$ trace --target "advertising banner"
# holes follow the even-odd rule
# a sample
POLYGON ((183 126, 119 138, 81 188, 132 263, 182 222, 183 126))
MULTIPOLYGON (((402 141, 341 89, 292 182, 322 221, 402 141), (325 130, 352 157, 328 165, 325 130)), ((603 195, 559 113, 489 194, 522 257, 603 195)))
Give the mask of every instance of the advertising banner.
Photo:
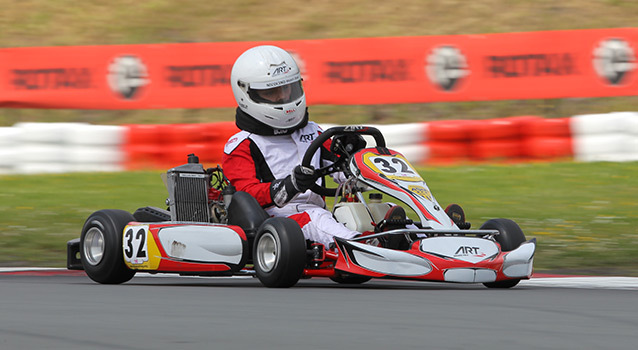
POLYGON ((0 48, 0 107, 9 108, 125 109, 196 108, 234 107, 235 103, 230 86, 230 72, 234 61, 244 50, 257 45, 270 44, 279 46, 293 54, 301 67, 308 104, 352 105, 498 100, 509 99, 544 99, 578 97, 630 96, 638 94, 638 63, 636 59, 638 44, 638 28, 575 30, 472 35, 397 37, 284 41, 54 47, 0 48))

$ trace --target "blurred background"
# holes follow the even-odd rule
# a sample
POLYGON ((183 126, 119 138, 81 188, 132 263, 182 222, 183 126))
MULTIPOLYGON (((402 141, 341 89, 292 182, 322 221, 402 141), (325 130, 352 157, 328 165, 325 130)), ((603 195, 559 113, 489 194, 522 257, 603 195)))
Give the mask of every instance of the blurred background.
MULTIPOLYGON (((493 0, 465 1, 397 0, 392 2, 327 0, 310 4, 291 0, 255 1, 235 1, 219 0, 211 2, 189 1, 135 1, 117 0, 106 2, 91 0, 80 3, 68 0, 50 1, 39 0, 19 1, 1 0, 3 10, 0 17, 0 47, 101 45, 315 39, 404 36, 474 34, 553 30, 632 27, 638 14, 638 3, 628 0, 503 1, 493 0)), ((607 98, 503 101, 363 106, 313 106, 312 116, 316 121, 332 123, 347 115, 353 123, 388 123, 450 119, 494 118, 521 115, 538 115, 548 117, 563 117, 581 114, 634 110, 638 96, 607 98)), ((76 121, 100 124, 194 122, 233 120, 234 114, 232 109, 128 111, 62 110, 2 109, 0 125, 9 126, 21 121, 76 121)))
MULTIPOLYGON (((222 42, 440 35, 462 35, 516 32, 633 27, 638 14, 638 2, 622 0, 506 1, 487 0, 465 1, 396 0, 391 2, 328 0, 310 3, 286 0, 260 1, 108 1, 29 0, 23 1, 0 0, 0 48, 27 47, 222 42)), ((441 204, 455 202, 463 204, 475 228, 491 217, 507 217, 519 222, 528 237, 538 237, 539 249, 535 266, 541 270, 638 275, 638 218, 636 162, 583 162, 559 157, 540 161, 466 160, 421 167, 423 175, 441 204)), ((78 236, 84 220, 93 211, 105 208, 132 210, 147 205, 161 206, 166 196, 159 174, 161 170, 144 168, 115 173, 93 172, 17 175, 0 175, 0 266, 64 266, 65 242, 78 236)), ((348 124, 375 124, 384 125, 461 120, 489 120, 519 116, 533 116, 555 120, 575 116, 638 111, 638 96, 620 97, 506 100, 444 103, 340 106, 332 105, 311 106, 311 119, 323 124, 340 124, 347 115, 348 124)), ((94 125, 118 127, 127 124, 184 124, 233 122, 235 108, 128 110, 93 110, 1 108, 0 127, 9 127, 23 122, 32 134, 55 136, 61 131, 28 123, 88 123, 94 125)), ((623 123, 632 123, 636 116, 623 114, 623 123)), ((623 130, 621 124, 611 127, 612 135, 623 130)), ((0 158, 9 144, 0 141, 0 158)), ((49 144, 44 142, 41 153, 50 159, 45 150, 49 144)), ((105 128, 100 133, 107 134, 113 129, 105 128)))

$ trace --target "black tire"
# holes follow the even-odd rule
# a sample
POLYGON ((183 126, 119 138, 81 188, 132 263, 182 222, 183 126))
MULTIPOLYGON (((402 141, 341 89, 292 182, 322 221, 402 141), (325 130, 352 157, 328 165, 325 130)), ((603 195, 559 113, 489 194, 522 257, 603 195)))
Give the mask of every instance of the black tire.
POLYGON ((336 283, 350 285, 362 284, 369 281, 373 277, 354 274, 349 274, 340 272, 336 272, 335 276, 329 278, 336 283))
POLYGON ((253 251, 253 258, 256 275, 264 286, 272 288, 286 288, 294 286, 303 275, 303 271, 306 265, 306 242, 300 227, 297 222, 288 218, 276 217, 267 219, 260 227, 254 242, 253 251))
MULTIPOLYGON (((498 230, 500 234, 495 237, 497 242, 501 245, 501 250, 504 252, 511 251, 517 248, 526 241, 524 234, 518 224, 511 220, 500 218, 498 219, 492 219, 485 222, 481 227, 481 229, 489 229, 498 230)), ((517 285, 520 281, 520 279, 514 279, 512 280, 508 280, 495 282, 483 283, 487 288, 511 288, 517 285)))
POLYGON ((80 249, 81 261, 84 269, 88 276, 94 281, 103 284, 119 284, 128 281, 135 275, 135 271, 128 268, 124 261, 122 243, 123 230, 128 223, 135 220, 132 214, 122 210, 108 209, 98 211, 92 214, 86 221, 83 227, 80 239, 80 249))

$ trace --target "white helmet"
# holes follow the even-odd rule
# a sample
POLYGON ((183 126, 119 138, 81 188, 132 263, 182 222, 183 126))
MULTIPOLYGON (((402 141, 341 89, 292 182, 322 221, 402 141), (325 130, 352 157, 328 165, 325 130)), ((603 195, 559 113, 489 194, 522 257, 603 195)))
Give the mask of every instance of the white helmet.
POLYGON ((241 54, 235 62, 231 72, 231 82, 233 93, 239 108, 254 119, 275 129, 292 129, 300 125, 304 120, 306 109, 305 95, 302 88, 300 70, 293 58, 289 53, 278 47, 265 45, 254 47, 241 54))

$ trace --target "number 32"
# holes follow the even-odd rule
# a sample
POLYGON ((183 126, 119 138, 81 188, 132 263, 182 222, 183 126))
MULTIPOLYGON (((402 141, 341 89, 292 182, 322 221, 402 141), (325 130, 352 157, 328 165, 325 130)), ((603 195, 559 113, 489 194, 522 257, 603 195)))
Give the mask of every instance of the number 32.
POLYGON ((143 228, 130 228, 125 232, 123 245, 124 251, 125 256, 127 261, 134 259, 138 261, 144 261, 148 260, 147 257, 146 228, 142 227, 143 228))
POLYGON ((384 172, 384 173, 388 173, 392 174, 397 172, 414 174, 409 167, 402 159, 396 158, 391 158, 391 163, 387 159, 381 158, 374 159, 374 163, 382 165, 381 166, 380 170, 384 172), (399 165, 399 169, 395 168, 395 165, 399 165))

